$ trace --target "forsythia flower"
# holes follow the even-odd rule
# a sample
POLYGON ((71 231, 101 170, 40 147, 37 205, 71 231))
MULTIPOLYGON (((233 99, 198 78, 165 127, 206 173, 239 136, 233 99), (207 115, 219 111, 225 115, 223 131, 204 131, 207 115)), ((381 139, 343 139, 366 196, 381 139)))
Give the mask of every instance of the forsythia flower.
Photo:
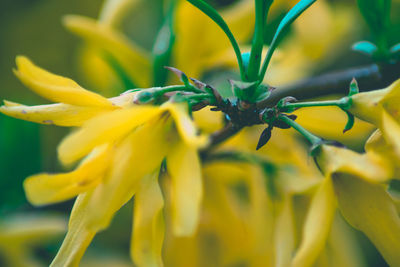
MULTIPOLYGON (((274 168, 268 170, 256 163, 249 163, 221 159, 204 164, 205 199, 199 228, 195 236, 189 239, 179 238, 167 238, 166 245, 166 263, 170 266, 235 266, 240 264, 248 266, 291 266, 292 256, 298 245, 307 205, 309 201, 309 196, 321 182, 320 175, 308 180, 304 175, 304 172, 298 169, 296 164, 275 164, 268 166, 274 168)), ((353 235, 340 217, 335 215, 334 222, 329 232, 327 243, 318 255, 316 266, 366 266, 363 262, 353 235)))
POLYGON ((369 122, 375 125, 381 132, 387 143, 394 147, 396 154, 400 156, 400 114, 399 106, 400 100, 400 80, 397 80, 387 88, 373 91, 356 94, 351 97, 351 107, 347 110, 351 113, 361 119, 369 122))
POLYGON ((162 266, 161 251, 164 233, 163 212, 164 201, 158 182, 160 169, 164 159, 172 182, 171 212, 174 234, 179 236, 192 235, 196 228, 202 193, 201 171, 197 150, 208 142, 206 136, 198 136, 194 125, 188 114, 187 104, 167 102, 160 106, 138 106, 133 104, 134 93, 126 94, 116 98, 108 99, 84 89, 70 79, 55 75, 37 67, 25 57, 18 57, 16 73, 23 83, 40 95, 50 100, 62 102, 58 104, 29 107, 9 102, 0 109, 4 114, 41 123, 48 123, 65 126, 82 126, 63 140, 58 149, 58 154, 62 163, 70 164, 83 159, 77 168, 72 172, 59 174, 39 174, 27 178, 23 184, 29 201, 36 205, 48 204, 66 200, 78 196, 71 213, 68 233, 52 265, 57 266, 76 266, 96 233, 108 227, 116 211, 136 194, 131 252, 132 258, 138 266, 162 266))
POLYGON ((393 171, 389 163, 381 158, 371 154, 359 154, 346 149, 327 145, 321 145, 316 152, 316 162, 326 177, 313 198, 304 228, 302 243, 294 258, 294 266, 310 266, 318 254, 325 242, 338 201, 340 211, 349 223, 354 227, 365 233, 366 235, 377 248, 388 263, 392 266, 400 265, 400 258, 398 252, 400 248, 400 218, 394 204, 383 183, 389 180, 393 175, 393 171))
POLYGON ((65 220, 57 217, 51 216, 16 215, 1 221, 0 226, 0 253, 2 266, 35 267, 43 266, 33 257, 33 251, 34 247, 42 244, 62 235, 66 229, 66 225, 65 220))

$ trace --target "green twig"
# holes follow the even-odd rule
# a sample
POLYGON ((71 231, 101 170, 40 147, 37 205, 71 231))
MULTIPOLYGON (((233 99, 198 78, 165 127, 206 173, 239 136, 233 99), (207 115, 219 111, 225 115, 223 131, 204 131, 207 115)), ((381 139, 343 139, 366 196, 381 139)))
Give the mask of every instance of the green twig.
POLYGON ((308 131, 299 124, 293 120, 284 115, 281 115, 277 118, 280 120, 284 122, 296 130, 301 134, 313 145, 317 145, 322 142, 322 139, 314 135, 308 131))
POLYGON ((317 101, 304 102, 294 103, 287 103, 280 105, 278 103, 278 107, 281 112, 289 112, 289 111, 305 107, 311 107, 332 106, 336 106, 340 108, 346 109, 350 105, 351 99, 347 97, 344 97, 338 100, 317 101))

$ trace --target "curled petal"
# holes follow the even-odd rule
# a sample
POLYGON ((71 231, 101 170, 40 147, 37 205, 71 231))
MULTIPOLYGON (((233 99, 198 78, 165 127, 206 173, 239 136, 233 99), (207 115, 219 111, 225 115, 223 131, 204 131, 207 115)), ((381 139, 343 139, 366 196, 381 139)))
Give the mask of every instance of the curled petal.
POLYGON ((143 178, 141 182, 137 193, 135 197, 134 208, 134 222, 132 235, 131 252, 131 256, 136 265, 140 267, 155 266, 163 266, 161 254, 162 254, 162 246, 164 238, 164 230, 165 230, 163 214, 164 200, 160 187, 158 183, 159 169, 154 173, 143 178))
POLYGON ((41 124, 52 124, 60 126, 81 126, 86 121, 106 111, 105 109, 97 107, 75 106, 67 104, 54 104, 44 105, 28 106, 8 101, 4 101, 4 106, 0 106, 0 112, 8 116, 41 124))
POLYGON ((200 164, 197 150, 188 146, 185 142, 180 142, 175 146, 173 147, 167 158, 167 163, 168 173, 170 174, 172 183, 171 188, 172 214, 173 228, 174 233, 178 236, 188 236, 193 235, 196 230, 200 211, 200 205, 202 198, 202 181, 200 164))
POLYGON ((333 179, 335 189, 338 200, 340 210, 345 218, 352 226, 361 231, 369 238, 379 251, 390 266, 400 266, 400 218, 392 199, 383 186, 369 183, 350 175, 342 175, 336 175, 333 179))
POLYGON ((28 177, 24 182, 24 187, 28 200, 35 205, 42 205, 64 201, 76 196, 81 193, 86 191, 101 182, 103 177, 112 153, 111 148, 104 144, 103 146, 95 149, 81 164, 77 169, 69 173, 57 174, 40 174, 28 177))
POLYGON ((81 158, 90 152, 95 147, 105 143, 111 143, 128 134, 131 130, 145 122, 160 112, 157 107, 147 106, 137 106, 127 109, 116 110, 96 117, 86 122, 82 128, 68 136, 63 140, 58 149, 58 154, 61 161, 65 164, 71 163, 81 158))
POLYGON ((330 178, 325 178, 313 198, 306 219, 303 230, 302 240, 299 248, 294 258, 291 266, 295 267, 304 266, 312 266, 316 259, 323 249, 327 240, 336 209, 336 202, 332 182, 330 178))
POLYGON ((384 182, 391 178, 392 172, 393 171, 391 165, 383 159, 378 157, 373 157, 368 154, 360 154, 348 149, 332 146, 324 145, 321 150, 319 156, 317 156, 317 160, 318 164, 326 175, 331 175, 335 173, 349 173, 371 182, 384 182))
POLYGON ((13 71, 17 77, 29 88, 39 95, 51 101, 80 106, 112 107, 112 103, 107 99, 98 94, 87 90, 78 85, 77 83, 70 79, 57 75, 51 73, 34 65, 29 59, 23 56, 17 56, 16 61, 18 69, 13 71))

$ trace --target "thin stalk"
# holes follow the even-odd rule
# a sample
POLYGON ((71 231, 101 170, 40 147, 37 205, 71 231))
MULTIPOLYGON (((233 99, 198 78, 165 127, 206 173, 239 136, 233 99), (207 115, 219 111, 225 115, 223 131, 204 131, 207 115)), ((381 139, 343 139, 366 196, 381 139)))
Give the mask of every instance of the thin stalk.
POLYGON ((296 130, 306 138, 312 145, 316 145, 322 142, 322 139, 314 135, 308 131, 299 124, 286 116, 282 115, 277 118, 289 125, 296 130))
POLYGON ((257 80, 258 76, 258 72, 260 67, 261 61, 261 57, 264 41, 263 34, 264 36, 264 28, 265 24, 264 20, 266 19, 264 8, 264 0, 255 0, 255 25, 254 34, 249 62, 247 73, 247 77, 249 81, 253 81, 257 80))
POLYGON ((312 107, 331 106, 336 106, 341 108, 345 108, 349 105, 350 99, 350 98, 345 97, 338 100, 317 101, 304 102, 294 103, 287 103, 280 107, 279 108, 281 111, 288 110, 296 109, 306 107, 312 107))
POLYGON ((224 20, 216 10, 208 4, 202 0, 186 0, 190 3, 199 9, 205 14, 211 18, 224 32, 228 38, 234 50, 237 60, 239 67, 242 80, 245 78, 245 71, 242 58, 241 52, 238 44, 231 31, 228 26, 224 20))
POLYGON ((188 88, 184 85, 174 85, 170 86, 160 87, 155 87, 148 89, 147 90, 147 91, 152 90, 154 90, 154 93, 157 95, 161 95, 169 92, 180 91, 188 91, 188 88))

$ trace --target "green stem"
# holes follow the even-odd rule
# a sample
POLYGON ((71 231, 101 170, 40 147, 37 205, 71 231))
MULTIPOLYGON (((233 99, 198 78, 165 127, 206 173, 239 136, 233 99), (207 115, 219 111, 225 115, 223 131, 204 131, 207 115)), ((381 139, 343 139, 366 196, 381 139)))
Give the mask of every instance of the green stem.
POLYGON ((205 14, 211 18, 224 32, 230 41, 236 55, 237 60, 239 67, 242 80, 244 79, 245 75, 245 71, 242 58, 241 52, 238 44, 231 31, 226 23, 217 11, 208 4, 202 0, 186 0, 189 2, 193 5, 199 9, 205 14))
POLYGON ((284 33, 287 29, 297 18, 299 16, 317 0, 300 0, 284 17, 279 24, 269 48, 261 69, 258 80, 259 80, 259 83, 262 83, 272 56, 278 44, 283 37, 284 33))
POLYGON ((344 97, 338 100, 317 101, 304 102, 294 103, 287 103, 283 105, 280 107, 278 103, 278 108, 283 112, 287 112, 288 110, 292 110, 305 107, 312 107, 331 106, 335 106, 346 109, 350 103, 351 99, 347 97, 344 97))
POLYGON ((284 122, 289 125, 296 130, 306 138, 312 145, 316 145, 322 142, 322 139, 314 135, 301 126, 301 125, 284 115, 281 115, 277 118, 280 120, 284 122))
POLYGON ((264 21, 266 18, 266 14, 264 10, 264 0, 255 0, 255 27, 254 34, 249 62, 247 73, 247 77, 249 81, 253 81, 257 80, 261 61, 261 57, 264 41, 263 34, 264 36, 264 25, 265 25, 264 21))
POLYGON ((147 90, 153 90, 156 95, 162 95, 169 92, 178 91, 189 91, 187 90, 188 88, 184 85, 171 85, 173 86, 159 87, 154 87, 147 90))

